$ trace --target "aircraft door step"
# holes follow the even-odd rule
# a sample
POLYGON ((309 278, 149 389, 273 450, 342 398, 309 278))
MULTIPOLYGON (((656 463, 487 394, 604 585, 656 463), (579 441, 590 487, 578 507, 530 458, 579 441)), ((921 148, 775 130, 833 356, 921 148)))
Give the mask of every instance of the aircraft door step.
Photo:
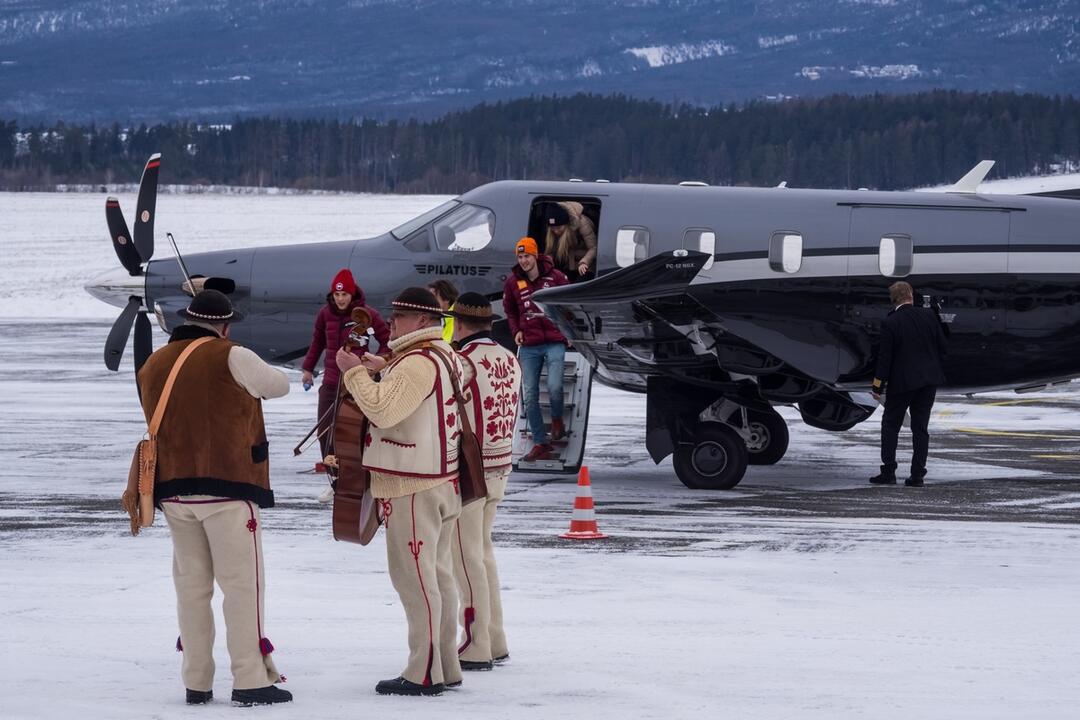
MULTIPOLYGON (((532 462, 520 461, 534 447, 523 402, 519 404, 513 447, 514 470, 521 472, 576 473, 581 467, 586 439, 592 383, 592 368, 579 353, 568 351, 565 356, 563 383, 564 412, 563 417, 566 434, 563 439, 553 442, 554 450, 548 457, 532 462)), ((545 424, 550 432, 550 402, 547 390, 547 368, 546 363, 540 381, 540 403, 545 424)))

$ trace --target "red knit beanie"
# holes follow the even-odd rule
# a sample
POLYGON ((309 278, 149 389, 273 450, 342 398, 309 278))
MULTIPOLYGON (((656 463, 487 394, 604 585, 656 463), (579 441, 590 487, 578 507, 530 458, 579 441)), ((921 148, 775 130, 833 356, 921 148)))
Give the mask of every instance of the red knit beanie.
POLYGON ((335 276, 331 284, 330 292, 344 291, 354 297, 357 293, 357 285, 351 272, 348 268, 342 268, 335 276))

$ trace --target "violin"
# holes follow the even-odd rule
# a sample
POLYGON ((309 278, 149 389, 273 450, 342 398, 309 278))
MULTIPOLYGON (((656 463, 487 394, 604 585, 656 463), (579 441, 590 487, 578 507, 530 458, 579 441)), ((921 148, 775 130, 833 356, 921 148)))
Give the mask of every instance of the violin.
MULTIPOLYGON (((369 472, 362 466, 363 439, 367 429, 367 420, 339 377, 337 396, 332 409, 334 414, 329 429, 336 467, 328 467, 334 492, 332 529, 335 540, 367 545, 377 532, 379 524, 376 502, 371 493, 369 472)), ((362 308, 353 308, 350 321, 345 327, 349 332, 344 344, 345 350, 366 349, 374 334, 369 313, 362 308)))

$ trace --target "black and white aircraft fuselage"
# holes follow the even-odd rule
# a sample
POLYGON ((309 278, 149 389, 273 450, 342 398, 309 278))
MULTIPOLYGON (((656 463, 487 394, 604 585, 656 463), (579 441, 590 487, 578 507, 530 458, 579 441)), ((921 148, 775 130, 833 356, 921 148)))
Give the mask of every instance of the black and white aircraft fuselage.
MULTIPOLYGON (((383 310, 402 288, 443 278, 497 300, 513 263, 515 241, 528 234, 542 243, 548 204, 569 199, 582 204, 598 230, 597 277, 535 295, 603 384, 647 394, 646 445, 656 462, 673 453, 678 477, 690 487, 729 488, 741 479, 747 463, 774 463, 785 454, 788 430, 773 405, 794 404, 808 425, 842 431, 868 418, 877 406, 870 396, 880 323, 890 310, 887 287, 900 278, 913 284, 917 304, 937 304, 950 331, 944 393, 1034 388, 1080 376, 1080 204, 1076 200, 1022 195, 986 195, 975 191, 990 165, 984 163, 949 192, 879 192, 587 182, 500 181, 479 187, 373 239, 220 251, 184 257, 188 270, 209 286, 225 290, 247 318, 232 329, 232 337, 272 362, 290 365, 307 352, 314 315, 325 300, 327 279, 340 267, 351 267, 372 305, 383 310)), ((137 237, 145 215, 137 210, 136 255, 117 238, 131 239, 110 219, 114 245, 127 270, 98 277, 87 288, 93 295, 127 308, 112 332, 105 359, 114 367, 136 315, 136 363, 147 354, 148 312, 168 331, 180 322, 176 312, 188 304, 183 271, 176 258, 152 259, 152 210, 148 240, 137 237)))

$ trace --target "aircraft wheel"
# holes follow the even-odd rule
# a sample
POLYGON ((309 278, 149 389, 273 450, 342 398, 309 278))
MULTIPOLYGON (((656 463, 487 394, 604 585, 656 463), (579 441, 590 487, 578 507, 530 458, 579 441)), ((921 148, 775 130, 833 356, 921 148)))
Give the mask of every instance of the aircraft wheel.
POLYGON ((785 455, 789 442, 789 435, 786 423, 782 416, 774 411, 763 412, 755 411, 748 411, 747 416, 751 439, 746 443, 748 452, 748 462, 752 465, 769 465, 777 463, 785 455))
POLYGON ((706 422, 699 425, 692 442, 680 444, 675 451, 673 458, 674 469, 681 482, 689 488, 697 489, 724 490, 734 488, 744 476, 748 462, 748 451, 742 439, 734 430, 719 422, 706 422))

